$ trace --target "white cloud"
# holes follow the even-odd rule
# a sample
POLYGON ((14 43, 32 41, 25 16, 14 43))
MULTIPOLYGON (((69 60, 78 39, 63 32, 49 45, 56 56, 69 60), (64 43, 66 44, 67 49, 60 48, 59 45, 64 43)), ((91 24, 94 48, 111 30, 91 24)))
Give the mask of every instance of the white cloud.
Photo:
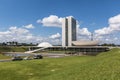
POLYGON ((109 19, 109 24, 120 24, 120 13, 119 15, 112 17, 109 19))
POLYGON ((113 31, 114 30, 109 27, 104 27, 104 28, 96 30, 95 31, 96 34, 99 35, 105 35, 109 34, 113 32, 113 31))
POLYGON ((52 27, 61 27, 62 23, 62 18, 55 15, 51 15, 48 17, 46 17, 41 20, 42 19, 37 20, 37 23, 39 23, 43 25, 43 26, 52 27))
POLYGON ((88 36, 92 34, 90 33, 92 32, 88 31, 88 28, 81 28, 83 29, 79 28, 78 29, 78 35, 88 36))
POLYGON ((54 45, 61 45, 61 39, 50 39, 52 40, 48 41, 54 45))
MULTIPOLYGON (((31 42, 36 43, 45 42, 43 41, 49 42, 53 44, 61 44, 61 34, 59 33, 54 34, 48 37, 43 37, 36 35, 36 36, 32 33, 30 33, 29 29, 33 28, 35 27, 31 24, 21 27, 14 26, 9 28, 8 30, 0 32, 0 42, 12 41, 25 42, 31 42)), ((108 21, 109 25, 108 27, 104 27, 100 29, 94 31, 94 37, 96 40, 100 40, 104 42, 104 41, 108 42, 112 42, 113 40, 115 41, 119 41, 120 39, 120 37, 116 36, 118 37, 114 36, 113 38, 110 34, 120 31, 120 15, 115 16, 110 18, 109 19, 108 21), (112 38, 114 39, 111 39, 112 38)), ((43 26, 54 27, 61 27, 62 23, 62 17, 59 17, 55 15, 51 15, 48 17, 46 17, 40 20, 40 19, 36 22, 42 24, 43 26)), ((80 28, 80 23, 77 22, 77 35, 78 39, 90 39, 91 33, 88 29, 89 28, 80 28)))
MULTIPOLYGON (((107 41, 109 38, 109 43, 111 38, 110 34, 114 34, 112 33, 120 31, 120 13, 119 15, 109 18, 108 22, 109 24, 109 26, 101 28, 102 29, 98 29, 94 31, 94 39, 97 40, 107 41)), ((43 26, 52 27, 61 27, 62 23, 62 17, 59 17, 55 15, 51 15, 48 17, 46 17, 42 19, 40 19, 36 22, 42 24, 43 26)), ((89 28, 82 28, 78 27, 80 26, 80 23, 77 22, 77 35, 78 39, 90 39, 91 35, 91 32, 87 29, 89 28)), ((57 40, 57 39, 56 35, 58 36, 58 34, 54 34, 54 35, 49 36, 50 39, 51 37, 52 41, 54 38, 54 42, 56 39, 56 41, 60 41, 60 39, 57 40)), ((94 23, 90 25, 95 25, 95 23, 94 23)))
POLYGON ((95 31, 95 38, 102 41, 102 43, 111 43, 120 44, 119 42, 120 38, 119 34, 120 30, 120 14, 118 15, 117 15, 108 19, 108 23, 109 23, 108 27, 104 27, 100 29, 96 30, 95 31))
POLYGON ((35 28, 32 24, 28 24, 30 25, 23 26, 28 29, 32 29, 35 28))
POLYGON ((6 31, 4 32, 0 32, 0 35, 6 35, 12 33, 10 31, 6 31))
POLYGON ((23 28, 19 28, 15 26, 16 27, 10 27, 7 31, 1 32, 0 33, 0 42, 14 41, 23 42, 32 42, 36 40, 38 38, 34 36, 29 32, 29 30, 23 28))
POLYGON ((16 27, 11 27, 10 26, 9 31, 11 34, 22 35, 20 34, 25 34, 29 33, 29 30, 22 28, 18 28, 15 26, 16 27))
POLYGON ((19 27, 19 28, 16 26, 12 27, 11 26, 8 30, 1 32, 0 33, 0 42, 3 42, 16 41, 24 43, 32 43, 30 42, 35 43, 37 43, 46 42, 44 41, 49 42, 55 45, 61 44, 60 36, 62 36, 58 33, 50 36, 52 38, 46 37, 42 37, 37 35, 35 36, 32 32, 31 34, 29 30, 24 28, 25 27, 19 27))
POLYGON ((85 40, 89 40, 91 36, 91 32, 87 29, 89 28, 80 28, 80 25, 77 20, 77 39, 80 40, 78 39, 85 40))
POLYGON ((108 22, 109 20, 108 24, 109 22, 109 26, 107 27, 105 27, 101 29, 95 30, 95 33, 98 35, 105 35, 113 33, 117 31, 120 31, 120 13, 119 15, 109 18, 108 22))
POLYGON ((48 42, 49 42, 54 45, 61 45, 61 34, 59 33, 55 33, 57 34, 54 34, 50 36, 49 37, 48 42))
POLYGON ((50 36, 49 37, 49 38, 54 39, 59 39, 61 37, 60 33, 55 33, 57 34, 54 34, 50 36))

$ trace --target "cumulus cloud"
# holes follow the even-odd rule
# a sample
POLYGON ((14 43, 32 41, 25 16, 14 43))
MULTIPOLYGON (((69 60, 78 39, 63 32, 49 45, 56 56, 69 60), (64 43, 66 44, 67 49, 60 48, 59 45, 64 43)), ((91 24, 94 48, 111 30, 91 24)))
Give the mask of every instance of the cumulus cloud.
POLYGON ((37 20, 37 23, 39 23, 43 25, 43 26, 52 27, 61 27, 62 23, 62 18, 55 15, 51 15, 48 17, 46 17, 41 20, 42 19, 37 20))
MULTIPOLYGON (((59 33, 54 34, 48 37, 44 37, 38 36, 36 34, 36 36, 32 33, 30 33, 29 29, 36 28, 31 24, 21 27, 13 26, 8 29, 8 30, 0 32, 0 41, 2 42, 11 41, 26 42, 31 42, 36 43, 45 42, 43 41, 49 42, 53 44, 61 44, 61 34, 59 33)), ((105 42, 105 41, 108 42, 115 40, 113 41, 119 41, 120 39, 120 37, 116 36, 118 37, 114 36, 113 38, 110 34, 117 32, 119 32, 120 30, 120 13, 119 15, 109 18, 109 21, 108 19, 109 26, 105 27, 102 28, 94 31, 94 38, 97 40, 101 40, 105 42), (110 38, 112 37, 113 39, 110 38)), ((55 15, 51 15, 42 19, 40 19, 36 22, 42 24, 43 26, 52 27, 61 27, 62 23, 62 17, 59 17, 55 15)), ((91 35, 91 32, 87 29, 89 28, 80 28, 80 22, 79 24, 77 20, 77 35, 78 39, 90 39, 91 35)))
POLYGON ((107 27, 105 27, 101 29, 95 30, 95 33, 98 35, 107 35, 113 33, 117 31, 120 31, 120 13, 119 15, 109 18, 108 22, 109 24, 109 26, 107 27))
POLYGON ((89 28, 84 28, 80 29, 81 28, 78 29, 79 33, 78 31, 77 36, 78 34, 77 39, 84 40, 90 40, 91 38, 91 32, 87 29, 89 28))
POLYGON ((12 33, 10 31, 6 31, 4 32, 0 32, 0 35, 6 35, 12 33))
POLYGON ((113 32, 113 28, 112 30, 110 27, 104 27, 104 28, 96 30, 95 31, 96 34, 99 35, 107 35, 113 32))
POLYGON ((24 28, 23 27, 19 28, 15 26, 14 27, 10 27, 7 31, 0 32, 0 42, 14 41, 23 42, 30 42, 37 41, 39 39, 40 41, 41 37, 32 36, 34 35, 30 33, 29 30, 28 30, 24 28))
POLYGON ((89 28, 78 28, 78 35, 88 36, 92 34, 91 33, 88 29, 89 28))
MULTIPOLYGON (((95 30, 94 33, 94 39, 96 40, 100 40, 104 41, 109 42, 111 38, 110 34, 112 34, 116 32, 119 32, 120 30, 120 13, 119 15, 112 17, 108 19, 108 23, 109 25, 100 29, 95 30)), ((40 19, 36 22, 42 24, 43 26, 52 27, 61 27, 62 23, 62 17, 59 17, 55 15, 51 15, 42 19, 40 19)), ((89 28, 82 28, 78 27, 80 26, 80 22, 79 24, 77 20, 77 35, 78 39, 90 39, 91 37, 91 32, 87 29, 89 28)), ((56 37, 61 35, 57 34, 59 33, 49 36, 49 39, 50 37, 53 41, 53 39, 57 41, 60 41, 60 39, 56 39, 59 37, 56 37)), ((117 40, 120 38, 116 38, 113 40, 117 40)), ((95 25, 95 23, 94 23, 90 25, 95 25)))
POLYGON ((35 35, 32 33, 30 33, 29 29, 27 29, 23 27, 22 27, 12 26, 14 27, 10 27, 8 30, 0 32, 0 42, 3 42, 16 41, 23 43, 40 43, 46 41, 46 42, 50 42, 52 44, 56 45, 61 44, 61 41, 59 37, 62 36, 58 33, 54 34, 49 37, 51 38, 47 37, 44 37, 36 35, 35 35))
POLYGON ((30 24, 25 26, 24 27, 28 29, 31 29, 36 28, 32 25, 34 24, 30 24))
POLYGON ((16 34, 17 35, 29 33, 30 32, 26 29, 22 28, 17 28, 15 25, 14 27, 10 27, 8 31, 11 33, 9 34, 16 34))
POLYGON ((60 33, 55 33, 57 34, 54 34, 50 36, 49 37, 49 38, 54 39, 59 39, 61 37, 60 33))
POLYGON ((94 31, 95 35, 94 37, 98 40, 99 40, 103 41, 100 43, 111 43, 120 44, 119 39, 120 41, 120 35, 119 37, 120 33, 120 14, 117 15, 112 17, 108 19, 108 24, 110 24, 106 27, 104 27, 100 29, 94 31))
POLYGON ((61 34, 59 33, 55 33, 57 34, 54 34, 48 37, 50 38, 46 40, 48 41, 46 42, 49 42, 54 45, 61 45, 61 41, 62 43, 61 38, 61 34))
POLYGON ((91 36, 91 32, 87 29, 89 28, 80 28, 80 25, 77 20, 77 39, 88 40, 89 40, 91 36))
POLYGON ((109 24, 119 24, 120 22, 120 13, 119 15, 112 17, 109 19, 109 24))
POLYGON ((54 45, 61 45, 62 43, 61 44, 61 39, 50 39, 52 40, 48 41, 54 45))

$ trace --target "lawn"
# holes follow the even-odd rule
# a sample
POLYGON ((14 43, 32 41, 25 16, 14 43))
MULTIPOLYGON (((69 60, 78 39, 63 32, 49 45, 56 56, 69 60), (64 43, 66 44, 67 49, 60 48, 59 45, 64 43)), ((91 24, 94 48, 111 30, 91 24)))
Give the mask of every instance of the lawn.
POLYGON ((28 47, 17 47, 9 46, 11 47, 7 46, 2 47, 4 46, 0 46, 0 52, 23 52, 28 51, 28 47))
POLYGON ((119 80, 120 78, 120 49, 112 49, 111 51, 102 53, 96 56, 76 56, 60 58, 47 58, 39 60, 33 60, 23 61, 5 62, 1 62, 0 65, 0 80, 119 80))
POLYGON ((6 59, 10 59, 12 57, 8 56, 5 56, 0 53, 0 60, 3 59, 1 60, 6 59))

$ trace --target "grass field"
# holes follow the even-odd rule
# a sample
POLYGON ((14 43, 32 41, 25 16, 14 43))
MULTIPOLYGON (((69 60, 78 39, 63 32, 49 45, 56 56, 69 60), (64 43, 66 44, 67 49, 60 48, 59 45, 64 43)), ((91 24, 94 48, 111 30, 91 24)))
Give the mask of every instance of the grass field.
POLYGON ((60 58, 47 58, 39 60, 32 60, 24 61, 6 62, 1 62, 0 65, 0 80, 119 80, 120 78, 120 49, 112 49, 111 51, 102 53, 96 56, 76 56, 60 58))
POLYGON ((10 59, 12 57, 8 56, 5 56, 1 54, 0 55, 0 60, 3 59, 1 60, 6 59, 10 59))
POLYGON ((28 47, 8 47, 4 46, 6 47, 1 46, 0 48, 0 52, 23 52, 28 51, 28 47))

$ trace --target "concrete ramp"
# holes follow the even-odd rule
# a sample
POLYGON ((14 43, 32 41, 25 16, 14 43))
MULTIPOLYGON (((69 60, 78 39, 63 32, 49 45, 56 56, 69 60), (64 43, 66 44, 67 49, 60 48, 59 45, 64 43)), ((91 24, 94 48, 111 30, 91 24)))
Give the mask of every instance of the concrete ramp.
POLYGON ((29 51, 23 52, 26 53, 31 53, 43 50, 49 47, 44 47, 42 48, 41 48, 29 51))

